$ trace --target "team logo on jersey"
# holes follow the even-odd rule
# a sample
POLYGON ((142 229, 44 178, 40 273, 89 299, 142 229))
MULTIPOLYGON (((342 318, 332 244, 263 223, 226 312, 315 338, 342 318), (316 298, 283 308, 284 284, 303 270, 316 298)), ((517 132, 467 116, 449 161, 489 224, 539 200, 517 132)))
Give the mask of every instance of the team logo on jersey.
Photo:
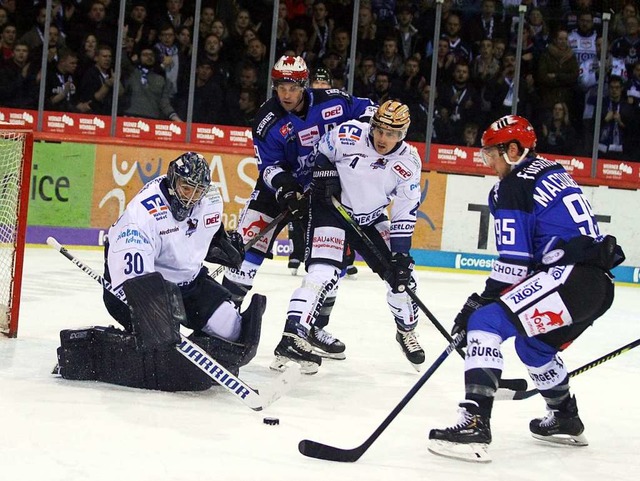
POLYGON ((281 126, 280 131, 281 135, 285 138, 293 131, 293 124, 290 122, 287 123, 281 126))
POLYGON ((385 169, 388 162, 388 160, 383 157, 381 157, 371 164, 370 165, 372 169, 385 169))
POLYGON ((218 213, 214 213, 212 214, 208 214, 204 216, 204 222, 205 228, 210 228, 210 227, 218 225, 220 221, 220 214, 218 213))
POLYGON ((399 162, 394 165, 392 169, 401 179, 405 180, 409 179, 412 175, 412 171, 408 168, 401 162, 399 162))
POLYGON ((320 138, 320 131, 318 126, 313 126, 309 128, 304 130, 303 130, 298 133, 298 137, 301 145, 307 147, 313 147, 317 143, 320 138))
POLYGON ((251 223, 245 228, 242 229, 242 233, 243 237, 253 238, 266 227, 269 223, 260 215, 259 219, 251 223))
POLYGON ((168 211, 168 207, 164 202, 162 198, 157 194, 156 194, 141 201, 141 204, 146 208, 149 213, 153 215, 156 220, 161 220, 166 218, 168 211))
POLYGON ((343 114, 343 110, 342 105, 337 105, 326 109, 323 109, 321 112, 322 117, 326 120, 342 116, 343 114))
POLYGON ((188 228, 186 232, 186 236, 189 237, 196 231, 198 224, 198 219, 193 219, 189 218, 191 219, 187 219, 187 222, 188 228))
POLYGON ((362 135, 362 129, 354 125, 346 124, 339 126, 338 137, 342 143, 347 144, 351 144, 355 142, 359 141, 362 135))

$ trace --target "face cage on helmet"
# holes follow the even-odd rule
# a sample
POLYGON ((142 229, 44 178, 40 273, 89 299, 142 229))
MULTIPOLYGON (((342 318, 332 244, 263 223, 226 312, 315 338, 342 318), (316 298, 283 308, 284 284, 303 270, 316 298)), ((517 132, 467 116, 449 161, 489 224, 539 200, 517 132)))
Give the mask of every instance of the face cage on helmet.
POLYGON ((191 209, 201 201, 206 195, 211 187, 210 184, 205 185, 180 176, 176 174, 173 189, 173 194, 182 206, 186 209, 191 209))

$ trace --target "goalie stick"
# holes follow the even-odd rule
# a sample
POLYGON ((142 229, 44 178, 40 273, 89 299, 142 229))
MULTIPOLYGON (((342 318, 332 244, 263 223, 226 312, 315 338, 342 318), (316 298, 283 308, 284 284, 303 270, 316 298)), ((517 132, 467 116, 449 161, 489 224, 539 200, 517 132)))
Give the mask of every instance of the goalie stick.
MULTIPOLYGON (((269 386, 259 391, 252 388, 230 372, 200 347, 180 333, 181 342, 175 346, 177 351, 207 375, 253 410, 260 411, 267 407, 291 389, 300 376, 299 369, 288 369, 269 386)), ((122 288, 114 289, 111 283, 98 274, 90 267, 74 256, 53 237, 47 237, 47 244, 55 249, 79 268, 116 296, 119 300, 126 304, 126 297, 122 288)))
MULTIPOLYGON (((588 370, 598 366, 640 345, 640 338, 592 361, 572 371, 568 374, 570 378, 578 375, 588 370)), ((500 400, 521 400, 530 398, 539 393, 538 389, 524 390, 517 390, 513 391, 500 389, 496 392, 495 399, 500 400)))
MULTIPOLYGON (((367 235, 346 209, 343 204, 334 197, 332 197, 332 202, 334 206, 340 214, 362 240, 370 251, 378 260, 382 265, 385 270, 390 268, 389 262, 378 249, 373 242, 367 235)), ((408 295, 423 312, 448 342, 453 343, 453 338, 415 293, 410 289, 405 290, 408 295)), ((505 389, 517 391, 522 391, 526 390, 528 386, 525 379, 504 379, 500 381, 500 387, 505 389)), ((465 351, 460 347, 456 347, 456 352, 465 360, 465 351)))
POLYGON ((298 446, 299 452, 305 456, 325 460, 341 462, 355 462, 361 457, 409 402, 426 382, 446 359, 452 351, 456 350, 466 335, 463 331, 451 340, 452 341, 397 405, 372 434, 360 446, 350 449, 344 449, 324 444, 307 439, 300 441, 298 446))

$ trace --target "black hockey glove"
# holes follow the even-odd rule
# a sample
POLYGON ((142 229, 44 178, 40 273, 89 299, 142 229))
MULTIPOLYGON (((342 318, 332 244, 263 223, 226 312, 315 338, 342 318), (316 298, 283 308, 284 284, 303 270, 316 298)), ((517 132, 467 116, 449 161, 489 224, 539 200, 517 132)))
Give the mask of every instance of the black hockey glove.
POLYGON ((218 264, 227 267, 239 269, 243 262, 245 253, 243 239, 241 235, 236 230, 226 231, 222 227, 219 232, 213 237, 206 256, 205 261, 218 264))
POLYGON ((334 197, 338 200, 340 200, 341 190, 342 192, 338 171, 333 167, 321 168, 317 168, 313 171, 312 194, 314 198, 328 205, 332 206, 332 197, 334 197))
POLYGON ((405 291, 410 280, 414 264, 413 258, 408 253, 392 253, 390 267, 385 275, 385 279, 391 287, 393 293, 401 293, 405 291))
POLYGON ((454 325, 451 331, 451 335, 455 337, 457 335, 461 332, 467 330, 467 327, 470 316, 477 310, 494 301, 493 299, 485 298, 474 292, 466 301, 461 310, 454 320, 454 325))
POLYGON ((280 208, 284 211, 287 209, 292 219, 297 220, 304 219, 308 212, 308 199, 301 191, 300 185, 286 184, 277 189, 275 196, 280 208))

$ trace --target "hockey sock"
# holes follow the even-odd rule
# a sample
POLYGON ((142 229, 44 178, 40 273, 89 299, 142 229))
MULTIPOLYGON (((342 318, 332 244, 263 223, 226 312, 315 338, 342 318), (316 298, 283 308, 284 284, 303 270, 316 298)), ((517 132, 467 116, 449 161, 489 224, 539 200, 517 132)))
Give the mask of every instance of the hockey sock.
POLYGON ((534 384, 545 400, 549 409, 554 410, 559 410, 561 405, 569 398, 569 377, 565 365, 557 354, 548 362, 540 367, 527 366, 529 374, 534 384))
POLYGON ((467 335, 468 344, 465 362, 465 387, 466 399, 475 401, 479 407, 479 414, 489 418, 492 410, 495 392, 497 391, 503 368, 503 359, 500 349, 501 337, 495 334, 478 330, 472 330, 467 335))

